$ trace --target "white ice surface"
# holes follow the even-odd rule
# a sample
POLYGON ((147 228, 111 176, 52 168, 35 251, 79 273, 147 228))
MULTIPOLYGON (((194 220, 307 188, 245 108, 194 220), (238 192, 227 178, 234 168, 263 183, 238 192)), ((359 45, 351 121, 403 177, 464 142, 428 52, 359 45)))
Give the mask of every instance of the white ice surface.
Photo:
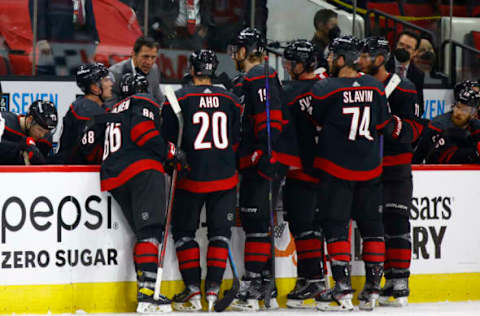
MULTIPOLYGON (((352 316, 361 315, 371 315, 369 316, 386 315, 397 316, 397 315, 420 316, 447 316, 480 316, 480 301, 471 301, 467 302, 453 302, 431 303, 421 303, 415 304, 411 303, 406 307, 402 308, 386 307, 377 307, 373 312, 359 311, 357 309, 353 312, 325 312, 306 310, 299 310, 283 309, 272 311, 263 311, 254 313, 257 316, 291 316, 295 315, 308 316, 313 315, 317 316, 324 315, 330 315, 335 316, 348 315, 352 316)), ((183 316, 204 315, 207 313, 184 313, 175 312, 163 314, 164 315, 183 316)), ((226 316, 244 316, 251 313, 245 312, 235 312, 227 311, 222 314, 226 316)), ((114 314, 94 314, 97 315, 134 316, 139 316, 139 314, 132 313, 114 314)), ((163 315, 161 314, 154 314, 157 315, 163 315)))

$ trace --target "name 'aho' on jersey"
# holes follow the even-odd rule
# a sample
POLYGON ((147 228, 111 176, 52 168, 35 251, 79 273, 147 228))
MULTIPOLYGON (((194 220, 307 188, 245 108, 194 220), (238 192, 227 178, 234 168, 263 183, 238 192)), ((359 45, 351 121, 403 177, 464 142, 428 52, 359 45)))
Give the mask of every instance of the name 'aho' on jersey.
POLYGON ((315 84, 312 90, 313 111, 312 117, 316 123, 323 127, 318 139, 317 152, 314 161, 314 168, 322 170, 338 178, 353 181, 366 181, 380 176, 382 171, 378 131, 382 131, 387 138, 396 139, 402 142, 410 142, 418 138, 418 131, 409 123, 401 125, 398 117, 393 117, 389 114, 383 85, 369 75, 353 78, 328 78, 315 84))
POLYGON ((298 147, 298 154, 302 165, 302 169, 293 169, 288 171, 287 177, 307 182, 318 183, 319 179, 314 176, 313 169, 313 163, 315 155, 316 139, 321 128, 312 124, 310 117, 312 113, 312 96, 310 92, 313 86, 317 81, 326 78, 318 76, 311 80, 297 80, 288 82, 283 88, 285 104, 287 104, 293 119, 296 132, 298 147))
POLYGON ((122 185, 139 173, 148 170, 156 170, 160 172, 164 172, 163 162, 165 161, 168 149, 168 144, 160 134, 159 124, 160 120, 160 106, 151 99, 151 95, 142 93, 137 93, 115 104, 110 112, 119 114, 114 122, 108 123, 106 127, 102 166, 101 167, 101 191, 110 191, 122 185))
MULTIPOLYGON (((259 64, 250 69, 240 82, 235 85, 234 92, 237 94, 244 105, 244 111, 242 119, 242 132, 239 150, 240 170, 244 170, 251 167, 251 155, 255 150, 260 149, 264 152, 267 152, 267 126, 266 103, 267 98, 265 64, 259 64)), ((276 72, 272 67, 268 66, 269 91, 268 95, 270 108, 270 122, 271 130, 270 134, 272 147, 272 156, 281 164, 298 168, 302 168, 300 160, 297 156, 297 146, 295 134, 295 129, 290 118, 290 113, 287 107, 283 102, 282 96, 283 92, 276 72)))
MULTIPOLYGON (((403 78, 392 92, 387 98, 391 114, 396 115, 402 119, 408 119, 413 120, 415 116, 417 104, 417 92, 412 82, 405 78, 403 78)), ((412 151, 413 151, 411 143, 401 143, 387 139, 385 139, 384 145, 383 162, 383 166, 390 166, 410 164, 413 156, 412 151)), ((384 86, 387 87, 392 79, 392 74, 389 74, 388 78, 384 81, 384 86)))
MULTIPOLYGON (((186 154, 188 163, 191 169, 186 178, 180 179, 177 184, 177 188, 196 193, 205 193, 231 189, 238 184, 238 175, 236 169, 236 152, 240 139, 240 119, 242 107, 236 96, 222 88, 210 85, 189 86, 175 92, 177 96, 184 120, 182 147, 186 154)), ((163 114, 163 124, 162 129, 163 133, 168 140, 176 144, 178 132, 178 123, 168 100, 164 105, 163 114)))

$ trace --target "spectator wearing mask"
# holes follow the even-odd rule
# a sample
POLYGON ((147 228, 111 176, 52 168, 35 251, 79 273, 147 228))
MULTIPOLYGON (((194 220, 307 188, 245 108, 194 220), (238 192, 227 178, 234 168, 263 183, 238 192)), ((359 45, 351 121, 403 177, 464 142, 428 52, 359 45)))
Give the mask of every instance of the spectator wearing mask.
POLYGON ((314 21, 315 33, 312 39, 312 43, 313 43, 317 51, 322 58, 325 58, 325 52, 330 42, 337 37, 339 37, 341 32, 338 26, 338 14, 332 10, 328 9, 321 9, 317 11, 314 17, 314 21))
POLYGON ((414 60, 415 57, 420 44, 420 38, 416 33, 406 30, 399 34, 392 56, 386 65, 387 72, 396 73, 402 78, 407 78, 414 83, 417 91, 418 103, 420 106, 420 113, 414 113, 419 116, 422 116, 424 111, 424 102, 423 91, 425 74, 415 65, 414 60))

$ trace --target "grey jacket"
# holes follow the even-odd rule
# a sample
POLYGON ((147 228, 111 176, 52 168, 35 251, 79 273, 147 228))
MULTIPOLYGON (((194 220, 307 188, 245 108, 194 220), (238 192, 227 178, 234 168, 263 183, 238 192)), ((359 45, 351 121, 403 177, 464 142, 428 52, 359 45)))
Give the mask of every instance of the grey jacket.
MULTIPOLYGON (((113 99, 108 101, 109 104, 113 104, 121 100, 121 96, 120 81, 124 74, 133 72, 132 67, 132 62, 130 57, 129 59, 125 60, 113 65, 109 69, 110 73, 114 82, 112 91, 113 93, 113 99)), ((149 83, 149 90, 148 92, 154 96, 154 100, 160 105, 162 105, 164 101, 164 97, 160 89, 160 73, 157 64, 154 64, 151 70, 147 75, 147 79, 149 83)))

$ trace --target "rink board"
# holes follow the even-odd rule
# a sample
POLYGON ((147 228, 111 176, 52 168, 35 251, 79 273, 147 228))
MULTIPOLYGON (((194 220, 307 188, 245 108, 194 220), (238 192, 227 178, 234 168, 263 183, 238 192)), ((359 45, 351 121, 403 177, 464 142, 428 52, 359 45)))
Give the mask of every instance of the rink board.
MULTIPOLYGON (((2 180, 0 184, 1 221, 0 232, 0 313, 63 313, 80 311, 93 312, 125 312, 134 310, 136 291, 135 276, 132 261, 133 236, 114 200, 109 195, 99 191, 98 167, 66 167, 46 166, 42 167, 0 167, 2 180)), ((426 302, 480 300, 480 236, 478 232, 480 196, 480 168, 468 166, 431 167, 415 167, 413 206, 411 213, 413 253, 410 302, 426 302)), ((296 266, 295 247, 286 223, 279 216, 276 234, 276 264, 280 304, 285 304, 285 295, 294 287, 296 266)), ((169 241, 161 292, 171 297, 182 289, 173 243, 169 241)), ((242 275, 243 247, 244 236, 240 227, 233 228, 233 254, 242 275)), ((354 259, 353 264, 353 288, 361 289, 363 266, 361 262, 359 243, 353 242, 354 259)), ((202 226, 197 235, 203 259, 206 251, 206 229, 202 226)), ((228 268, 225 279, 232 278, 228 268)))

